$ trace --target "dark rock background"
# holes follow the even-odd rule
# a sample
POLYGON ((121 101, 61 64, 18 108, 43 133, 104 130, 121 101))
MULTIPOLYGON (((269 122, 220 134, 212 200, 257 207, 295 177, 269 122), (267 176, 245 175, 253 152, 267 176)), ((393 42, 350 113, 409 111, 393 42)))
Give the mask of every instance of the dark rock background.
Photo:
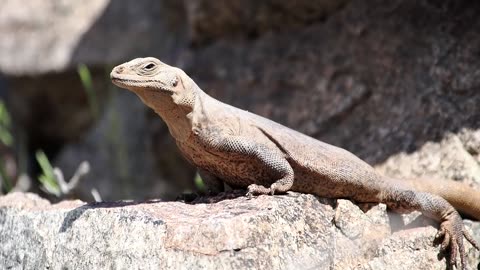
MULTIPOLYGON (((416 153, 437 147, 423 148, 427 144, 444 145, 459 136, 461 156, 469 160, 469 183, 480 183, 478 172, 480 147, 475 143, 480 125, 480 18, 480 4, 474 1, 327 1, 288 1, 284 0, 252 1, 172 0, 53 2, 31 1, 27 4, 8 0, 0 8, 0 71, 5 79, 9 106, 17 136, 26 145, 28 165, 24 170, 34 178, 39 173, 32 154, 37 149, 44 149, 55 164, 69 177, 81 161, 89 160, 93 171, 82 181, 73 197, 91 201, 90 189, 96 188, 105 200, 158 198, 171 199, 184 191, 193 190, 194 169, 180 157, 162 121, 144 106, 132 94, 111 86, 108 76, 112 66, 136 57, 155 56, 170 64, 183 68, 209 94, 230 104, 262 115, 322 140, 346 148, 387 173, 402 174, 391 169, 397 158, 406 156, 411 167, 418 163, 416 153), (78 77, 77 66, 86 64, 91 72, 100 115, 95 118, 91 113, 91 105, 78 77)), ((443 176, 456 175, 446 166, 443 176)), ((413 175, 422 174, 422 170, 413 171, 413 175)))

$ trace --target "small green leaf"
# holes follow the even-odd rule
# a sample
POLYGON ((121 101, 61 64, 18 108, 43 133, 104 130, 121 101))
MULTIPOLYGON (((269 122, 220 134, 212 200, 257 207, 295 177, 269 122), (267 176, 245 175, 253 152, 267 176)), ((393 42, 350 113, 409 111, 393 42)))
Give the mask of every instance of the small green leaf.
POLYGON ((12 146, 13 142, 13 138, 10 132, 4 128, 0 126, 0 140, 4 145, 8 146, 12 146))
POLYGON ((45 190, 45 191, 58 197, 62 194, 61 193, 60 187, 55 177, 53 172, 53 168, 45 153, 41 150, 36 151, 36 157, 37 161, 40 166, 42 173, 38 178, 42 186, 45 190))
POLYGON ((10 131, 11 123, 11 118, 9 113, 4 102, 0 99, 0 140, 3 144, 7 146, 11 146, 13 143, 13 137, 10 131))
MULTIPOLYGON (((13 188, 11 180, 8 176, 6 172, 6 171, 5 167, 3 163, 0 163, 0 174, 1 178, 0 181, 4 180, 3 181, 3 188, 6 192, 6 193, 10 192, 13 188)), ((1 191, 0 189, 0 193, 1 195, 1 191)))
POLYGON ((198 173, 195 175, 194 182, 194 183, 196 187, 199 191, 205 192, 206 191, 206 187, 203 181, 203 180, 199 174, 198 173))
POLYGON ((99 114, 99 108, 95 91, 93 87, 93 82, 92 77, 90 71, 86 65, 82 64, 81 64, 77 66, 77 72, 79 75, 81 82, 86 93, 87 94, 90 107, 92 114, 94 118, 98 118, 99 114))

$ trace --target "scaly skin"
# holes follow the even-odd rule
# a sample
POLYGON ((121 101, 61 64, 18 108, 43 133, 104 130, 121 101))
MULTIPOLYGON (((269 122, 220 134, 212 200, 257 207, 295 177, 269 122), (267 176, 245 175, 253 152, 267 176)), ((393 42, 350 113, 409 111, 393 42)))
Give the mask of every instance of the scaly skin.
POLYGON ((111 74, 112 82, 118 86, 132 91, 137 94, 144 103, 155 111, 166 123, 184 157, 197 167, 202 177, 212 193, 223 191, 223 181, 234 188, 247 188, 248 196, 265 194, 284 193, 290 190, 331 198, 347 198, 359 203, 385 203, 391 208, 402 212, 417 210, 441 222, 438 237, 443 239, 441 251, 450 250, 450 265, 455 265, 459 256, 462 269, 466 269, 466 256, 463 241, 464 236, 477 250, 480 246, 465 229, 460 215, 447 200, 454 202, 461 210, 480 220, 480 193, 458 185, 445 184, 446 188, 435 194, 427 192, 435 185, 433 181, 420 181, 414 184, 386 178, 378 173, 369 165, 348 151, 322 142, 262 117, 220 102, 207 95, 181 69, 167 65, 157 59, 150 57, 135 59, 114 68, 111 74))

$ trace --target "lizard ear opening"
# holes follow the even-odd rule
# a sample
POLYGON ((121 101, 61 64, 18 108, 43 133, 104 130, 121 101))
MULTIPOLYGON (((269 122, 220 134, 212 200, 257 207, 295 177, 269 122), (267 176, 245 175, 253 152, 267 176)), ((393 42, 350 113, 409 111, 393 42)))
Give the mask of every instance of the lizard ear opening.
POLYGON ((187 75, 181 70, 179 70, 176 74, 177 84, 179 84, 182 88, 184 90, 190 90, 195 84, 191 78, 187 75))
POLYGON ((184 89, 188 89, 181 75, 177 75, 176 78, 176 79, 173 86, 175 87, 180 83, 183 88, 184 89))

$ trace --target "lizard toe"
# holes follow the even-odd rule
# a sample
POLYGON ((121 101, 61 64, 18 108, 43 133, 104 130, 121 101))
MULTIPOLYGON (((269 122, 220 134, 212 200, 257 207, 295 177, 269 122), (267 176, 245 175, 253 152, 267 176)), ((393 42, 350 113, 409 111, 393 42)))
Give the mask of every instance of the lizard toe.
POLYGON ((452 212, 444 218, 444 220, 441 224, 437 237, 443 238, 440 248, 442 252, 449 251, 449 266, 457 268, 457 260, 459 256, 461 265, 460 269, 465 270, 466 268, 466 254, 463 239, 464 235, 468 241, 473 240, 474 247, 476 243, 470 235, 466 232, 464 227, 463 222, 460 216, 457 212, 452 212))
POLYGON ((273 183, 270 187, 270 195, 274 195, 278 189, 278 185, 275 183, 273 183))
POLYGON ((263 186, 255 184, 252 184, 248 186, 247 191, 248 189, 247 196, 250 197, 251 197, 255 195, 265 195, 270 194, 271 190, 270 188, 267 188, 263 186))
POLYGON ((280 183, 276 182, 272 184, 271 183, 270 190, 271 190, 270 193, 271 195, 278 194, 283 194, 290 190, 291 186, 292 185, 287 185, 280 183))
POLYGON ((464 236, 467 240, 475 249, 480 250, 480 245, 478 243, 468 231, 464 230, 463 233, 464 236))

